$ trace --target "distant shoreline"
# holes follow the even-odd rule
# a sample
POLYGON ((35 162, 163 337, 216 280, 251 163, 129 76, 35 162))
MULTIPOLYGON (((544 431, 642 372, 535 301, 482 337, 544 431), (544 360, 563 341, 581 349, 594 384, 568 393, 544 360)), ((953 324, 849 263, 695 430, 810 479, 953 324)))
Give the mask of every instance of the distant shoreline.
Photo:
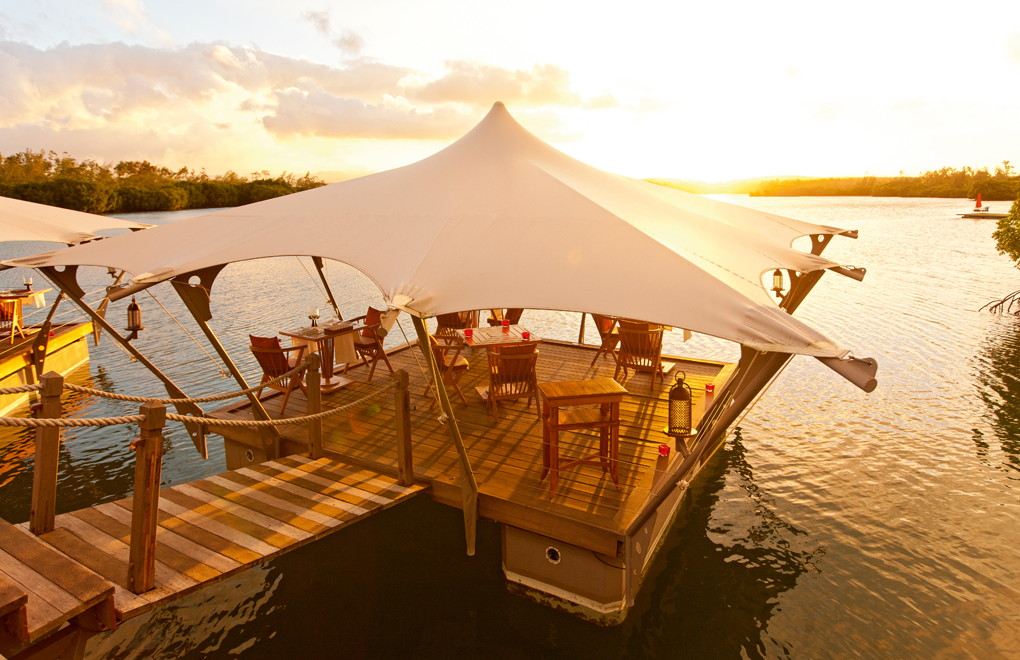
POLYGON ((938 198, 975 199, 979 193, 984 201, 1014 201, 1020 194, 1020 176, 1012 176, 1013 172, 1007 161, 1004 168, 997 168, 994 174, 981 170, 944 168, 940 170, 924 173, 916 177, 876 177, 872 176, 820 178, 791 176, 751 179, 714 183, 652 178, 645 181, 697 194, 747 194, 753 197, 854 196, 873 197, 938 198))

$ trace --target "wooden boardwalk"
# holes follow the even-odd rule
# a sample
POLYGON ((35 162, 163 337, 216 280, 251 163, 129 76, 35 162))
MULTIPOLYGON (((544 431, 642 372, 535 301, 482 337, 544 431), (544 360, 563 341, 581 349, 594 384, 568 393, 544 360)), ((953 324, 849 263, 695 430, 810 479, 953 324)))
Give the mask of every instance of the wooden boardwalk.
MULTIPOLYGON (((423 491, 423 486, 401 487, 393 478, 328 458, 313 461, 301 455, 281 459, 160 490, 156 554, 156 588, 136 596, 127 587, 132 502, 130 498, 56 516, 55 530, 35 538, 28 530, 28 524, 0 526, 0 618, 6 615, 5 608, 25 606, 30 643, 110 596, 116 620, 125 620, 325 536, 423 491), (27 603, 19 600, 19 592, 27 595, 27 603)), ((8 633, 0 632, 0 654, 19 648, 8 633)))
MULTIPOLYGON (((653 386, 649 373, 619 377, 629 393, 621 405, 621 437, 619 475, 621 491, 599 467, 587 465, 561 473, 557 496, 550 498, 548 478, 542 481, 542 425, 533 402, 501 403, 497 424, 475 388, 487 384, 488 374, 484 348, 464 351, 471 365, 460 384, 469 402, 463 405, 450 389, 454 408, 479 488, 479 515, 578 545, 614 557, 628 524, 635 518, 654 483, 658 445, 669 440, 661 431, 667 425, 668 393, 675 370, 653 386)), ((414 477, 431 486, 434 499, 458 507, 461 501, 457 455, 446 427, 439 420, 440 412, 423 393, 426 381, 421 369, 425 364, 419 349, 403 347, 389 354, 395 369, 405 369, 410 375, 414 477)), ((396 451, 393 396, 384 396, 322 423, 326 454, 396 476, 396 451)), ((595 349, 559 342, 542 343, 537 368, 539 382, 577 380, 614 375, 615 365, 611 358, 601 359, 590 368, 595 349)), ((671 358, 687 375, 695 396, 695 423, 703 413, 704 384, 715 381, 717 388, 730 376, 735 365, 719 362, 671 358)), ((323 397, 323 409, 340 406, 369 394, 389 377, 383 364, 371 384, 366 381, 366 369, 354 368, 347 375, 356 383, 323 397)), ((561 456, 583 455, 597 450, 598 437, 595 432, 565 433, 561 440, 561 456)), ((217 428, 215 432, 253 447, 261 446, 254 433, 246 429, 217 428)), ((252 419, 247 402, 220 409, 209 415, 233 419, 252 419)), ((307 443, 307 429, 300 426, 279 426, 280 431, 293 447, 307 443)), ((305 399, 296 391, 287 407, 287 416, 304 415, 305 399)), ((279 416, 279 395, 264 396, 266 408, 274 418, 279 416)))

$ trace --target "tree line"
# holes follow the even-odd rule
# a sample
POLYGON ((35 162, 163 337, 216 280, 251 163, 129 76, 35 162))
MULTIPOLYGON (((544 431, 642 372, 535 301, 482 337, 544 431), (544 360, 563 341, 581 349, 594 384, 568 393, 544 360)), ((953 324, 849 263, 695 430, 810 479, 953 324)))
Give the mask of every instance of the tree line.
POLYGON ((266 169, 244 177, 232 171, 214 177, 185 167, 175 171, 146 161, 122 161, 114 165, 106 165, 90 159, 79 161, 69 155, 28 149, 5 157, 0 153, 0 196, 92 213, 123 213, 165 211, 239 206, 326 185, 324 181, 307 173, 301 177, 285 172, 274 179, 266 169))
POLYGON ((976 169, 965 167, 958 169, 947 167, 922 173, 915 177, 901 175, 897 177, 877 177, 873 176, 829 178, 772 180, 766 182, 759 188, 750 192, 750 196, 849 196, 904 197, 974 198, 981 193, 983 201, 1008 201, 1016 199, 1020 193, 1020 178, 1009 161, 1003 161, 1002 165, 989 172, 988 168, 976 169))

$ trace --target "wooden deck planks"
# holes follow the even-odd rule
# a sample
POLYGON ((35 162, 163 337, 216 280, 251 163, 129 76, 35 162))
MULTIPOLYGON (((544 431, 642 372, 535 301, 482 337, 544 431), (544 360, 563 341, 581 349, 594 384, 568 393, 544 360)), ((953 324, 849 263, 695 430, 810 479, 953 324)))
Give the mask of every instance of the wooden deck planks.
POLYGON ((126 589, 132 502, 130 498, 56 516, 56 529, 40 539, 0 521, 0 577, 28 595, 29 628, 36 631, 51 631, 89 606, 89 598, 112 596, 118 618, 124 620, 316 539, 421 492, 423 486, 401 487, 391 477, 326 458, 314 461, 304 457, 293 457, 161 490, 159 503, 156 560, 156 588, 137 596, 126 589))
MULTIPOLYGON (((468 405, 455 401, 454 408, 481 495, 506 502, 496 507, 506 521, 526 527, 530 510, 536 520, 550 515, 617 534, 638 514, 652 486, 659 444, 669 440, 661 431, 668 422, 668 392, 673 377, 654 382, 650 374, 633 372, 620 383, 629 391, 621 405, 619 474, 622 490, 596 465, 584 465, 560 473, 560 487, 555 498, 550 498, 548 479, 542 481, 542 426, 534 408, 524 400, 500 405, 500 423, 496 423, 481 399, 473 394, 473 388, 488 383, 484 349, 463 352, 471 365, 460 384, 468 397, 468 405)), ((406 348, 389 353, 394 367, 409 372, 412 407, 412 438, 415 479, 433 484, 436 493, 447 492, 459 479, 458 458, 446 427, 438 421, 439 411, 424 394, 426 380, 415 358, 416 348, 406 348)), ((395 412, 391 398, 383 396, 342 414, 323 419, 324 446, 331 454, 370 469, 396 474, 395 412)), ((539 383, 614 376, 615 362, 609 357, 590 365, 594 349, 557 342, 542 343, 537 369, 539 383)), ((683 371, 693 390, 695 407, 704 396, 704 383, 713 382, 720 386, 734 366, 720 362, 669 358, 678 363, 670 375, 683 371)), ((347 375, 356 381, 343 390, 324 396, 323 409, 347 404, 376 390, 380 381, 366 382, 364 370, 355 367, 347 375)), ((561 454, 565 456, 589 454, 598 443, 597 433, 563 433, 561 454)), ((296 442, 306 442, 307 434, 301 426, 280 426, 281 434, 296 442)), ((295 391, 287 410, 288 417, 303 414, 304 397, 295 391)), ((316 481, 290 472, 276 479, 307 487, 316 481)), ((268 397, 264 403, 271 416, 278 417, 280 397, 268 397)), ((252 415, 246 406, 234 406, 228 416, 244 419, 252 415)))
POLYGON ((0 521, 0 581, 13 593, 22 592, 26 598, 15 601, 18 607, 24 606, 24 617, 18 624, 19 632, 8 626, 0 634, 2 650, 17 652, 25 637, 11 639, 7 633, 25 634, 31 643, 60 627, 65 621, 107 601, 114 594, 115 588, 90 571, 74 562, 25 529, 0 521))

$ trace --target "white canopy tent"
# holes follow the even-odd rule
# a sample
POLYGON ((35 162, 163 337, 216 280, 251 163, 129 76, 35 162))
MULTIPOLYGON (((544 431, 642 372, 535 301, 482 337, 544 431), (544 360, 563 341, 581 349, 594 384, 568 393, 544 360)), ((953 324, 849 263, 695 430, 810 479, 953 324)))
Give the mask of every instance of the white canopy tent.
POLYGON ((551 147, 520 126, 498 102, 471 132, 435 155, 405 167, 90 244, 6 262, 21 267, 85 265, 113 266, 135 275, 134 283, 153 283, 212 266, 265 257, 303 255, 332 259, 351 265, 372 278, 392 304, 420 317, 469 309, 513 307, 604 313, 679 327, 767 350, 827 357, 843 357, 847 352, 778 307, 762 283, 762 276, 778 268, 807 273, 840 266, 824 258, 792 249, 795 238, 852 233, 740 207, 598 170, 551 147))
POLYGON ((0 197, 0 241, 40 241, 64 243, 71 245, 100 238, 95 232, 104 229, 120 228, 129 229, 146 229, 153 225, 133 222, 15 199, 0 197))

